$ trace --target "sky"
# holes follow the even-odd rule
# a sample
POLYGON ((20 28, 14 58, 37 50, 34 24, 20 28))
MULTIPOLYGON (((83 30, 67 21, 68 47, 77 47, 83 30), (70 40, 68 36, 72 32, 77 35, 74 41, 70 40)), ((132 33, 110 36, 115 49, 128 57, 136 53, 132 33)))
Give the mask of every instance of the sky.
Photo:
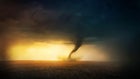
MULTIPOLYGON (((103 49, 111 58, 113 60, 119 60, 123 61, 127 60, 138 61, 139 59, 139 39, 140 29, 139 25, 140 17, 139 12, 140 14, 140 1, 138 0, 0 0, 0 55, 0 59, 8 59, 8 56, 7 51, 9 47, 19 40, 28 40, 28 42, 33 41, 44 41, 44 40, 48 42, 51 40, 51 41, 62 40, 66 43, 74 44, 75 46, 74 50, 82 50, 81 46, 84 45, 95 45, 99 48, 103 49)), ((93 49, 92 46, 89 48, 93 49)))

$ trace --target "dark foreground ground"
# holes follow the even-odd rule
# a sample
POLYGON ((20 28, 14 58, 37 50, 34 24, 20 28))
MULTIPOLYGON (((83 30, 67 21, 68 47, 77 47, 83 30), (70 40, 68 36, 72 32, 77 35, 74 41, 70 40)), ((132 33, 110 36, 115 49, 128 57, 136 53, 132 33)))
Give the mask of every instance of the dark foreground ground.
POLYGON ((119 79, 125 74, 122 74, 122 69, 118 63, 100 62, 92 62, 80 61, 70 62, 66 61, 60 62, 52 61, 54 62, 48 61, 11 61, 7 62, 1 62, 0 69, 0 79, 119 79))

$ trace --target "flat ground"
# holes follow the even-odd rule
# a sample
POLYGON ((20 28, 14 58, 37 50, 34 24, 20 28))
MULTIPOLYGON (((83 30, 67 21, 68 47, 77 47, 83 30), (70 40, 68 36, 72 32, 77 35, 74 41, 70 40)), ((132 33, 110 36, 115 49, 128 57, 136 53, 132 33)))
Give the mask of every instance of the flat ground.
POLYGON ((120 77, 120 69, 121 69, 119 65, 115 63, 103 62, 97 62, 79 61, 71 61, 73 62, 65 61, 52 61, 54 62, 50 61, 11 61, 4 63, 0 66, 0 77, 4 79, 4 78, 13 79, 119 79, 120 77))

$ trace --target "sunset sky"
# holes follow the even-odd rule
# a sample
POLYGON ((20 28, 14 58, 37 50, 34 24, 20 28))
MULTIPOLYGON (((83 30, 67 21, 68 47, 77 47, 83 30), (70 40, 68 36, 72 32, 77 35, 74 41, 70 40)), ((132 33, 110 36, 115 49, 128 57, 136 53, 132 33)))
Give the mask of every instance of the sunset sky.
POLYGON ((107 61, 112 61, 139 60, 138 54, 139 48, 139 39, 140 29, 139 25, 140 17, 139 15, 140 11, 140 5, 138 0, 134 0, 130 2, 126 0, 9 0, 0 0, 0 60, 58 60, 62 60, 67 58, 70 52, 74 49, 76 49, 72 56, 72 58, 84 60, 107 61))

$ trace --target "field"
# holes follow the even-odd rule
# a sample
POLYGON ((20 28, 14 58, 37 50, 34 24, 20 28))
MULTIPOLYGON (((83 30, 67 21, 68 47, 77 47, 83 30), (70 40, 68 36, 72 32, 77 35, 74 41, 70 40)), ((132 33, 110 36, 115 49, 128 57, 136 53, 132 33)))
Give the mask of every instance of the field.
POLYGON ((10 62, 6 62, 4 66, 4 62, 0 67, 1 67, 0 70, 1 70, 0 75, 1 73, 0 78, 3 79, 7 78, 10 79, 120 79, 120 67, 119 65, 115 63, 103 62, 99 62, 81 61, 70 61, 72 62, 66 61, 8 61, 10 62))

